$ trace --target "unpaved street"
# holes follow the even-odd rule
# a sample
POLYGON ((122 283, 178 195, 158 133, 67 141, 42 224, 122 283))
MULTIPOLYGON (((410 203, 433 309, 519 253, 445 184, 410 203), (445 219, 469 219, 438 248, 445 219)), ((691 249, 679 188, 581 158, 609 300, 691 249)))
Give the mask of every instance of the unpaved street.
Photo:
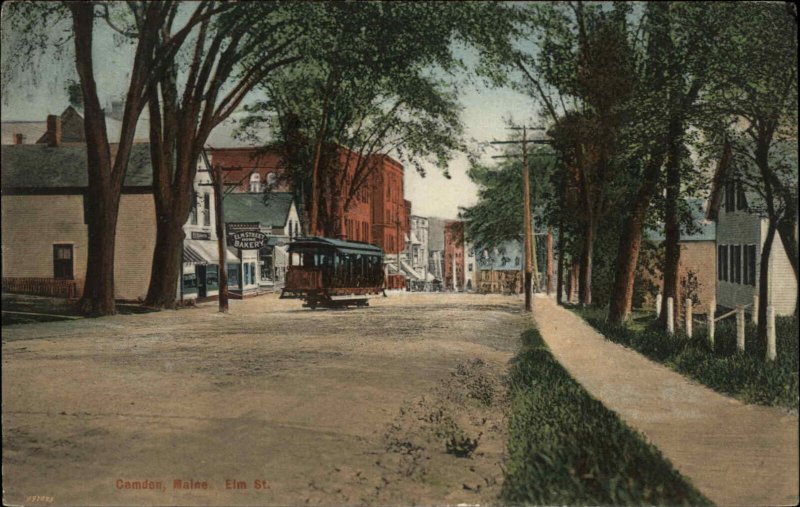
POLYGON ((230 315, 217 314, 214 303, 181 311, 7 327, 3 329, 3 466, 6 503, 36 503, 34 496, 49 497, 55 505, 131 504, 310 505, 487 503, 496 499, 502 475, 505 424, 502 379, 525 323, 519 299, 501 296, 403 295, 377 299, 365 310, 302 310, 299 301, 267 296, 232 303, 230 315), (192 482, 195 489, 175 489, 175 480, 192 482))

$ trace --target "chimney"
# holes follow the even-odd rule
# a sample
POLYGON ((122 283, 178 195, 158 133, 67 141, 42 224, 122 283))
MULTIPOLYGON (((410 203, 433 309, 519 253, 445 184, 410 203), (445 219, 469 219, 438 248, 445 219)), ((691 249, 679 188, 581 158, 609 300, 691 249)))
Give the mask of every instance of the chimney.
POLYGON ((61 145, 62 136, 61 127, 61 118, 56 115, 48 115, 47 120, 47 133, 48 145, 52 147, 57 147, 61 145))
POLYGON ((21 133, 15 133, 14 136, 14 144, 16 145, 20 145, 24 144, 24 135, 21 133))

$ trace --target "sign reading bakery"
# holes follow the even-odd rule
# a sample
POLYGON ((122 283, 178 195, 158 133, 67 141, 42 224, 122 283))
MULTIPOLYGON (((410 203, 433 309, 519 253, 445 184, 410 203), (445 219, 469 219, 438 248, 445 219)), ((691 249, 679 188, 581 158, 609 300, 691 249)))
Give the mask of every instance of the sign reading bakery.
POLYGON ((259 249, 263 246, 267 240, 268 236, 264 233, 257 231, 238 231, 231 234, 230 237, 233 247, 245 250, 259 249))

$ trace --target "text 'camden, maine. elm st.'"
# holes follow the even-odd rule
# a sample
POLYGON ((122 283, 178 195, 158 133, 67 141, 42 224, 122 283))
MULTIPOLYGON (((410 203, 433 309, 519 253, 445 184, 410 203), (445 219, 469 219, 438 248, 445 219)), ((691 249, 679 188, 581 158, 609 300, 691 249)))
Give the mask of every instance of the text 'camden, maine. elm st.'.
MULTIPOLYGON (((116 479, 115 484, 116 488, 120 490, 148 490, 164 492, 166 488, 163 482, 159 480, 134 480, 116 479)), ((267 481, 263 479, 254 479, 251 484, 246 481, 235 479, 225 479, 222 485, 222 489, 231 490, 245 490, 249 489, 260 490, 270 489, 267 481)), ((172 490, 205 490, 214 489, 213 484, 206 480, 180 479, 172 479, 172 490)))

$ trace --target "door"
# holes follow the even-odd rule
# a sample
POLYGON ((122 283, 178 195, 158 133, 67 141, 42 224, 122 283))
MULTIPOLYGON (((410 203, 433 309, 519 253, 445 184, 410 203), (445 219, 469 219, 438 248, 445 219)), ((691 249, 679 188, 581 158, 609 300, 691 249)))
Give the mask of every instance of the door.
POLYGON ((66 279, 71 280, 74 278, 73 263, 73 244, 53 244, 53 256, 54 278, 59 279, 66 279))
POLYGON ((198 286, 198 298, 207 297, 207 287, 206 266, 199 264, 195 266, 198 286))

